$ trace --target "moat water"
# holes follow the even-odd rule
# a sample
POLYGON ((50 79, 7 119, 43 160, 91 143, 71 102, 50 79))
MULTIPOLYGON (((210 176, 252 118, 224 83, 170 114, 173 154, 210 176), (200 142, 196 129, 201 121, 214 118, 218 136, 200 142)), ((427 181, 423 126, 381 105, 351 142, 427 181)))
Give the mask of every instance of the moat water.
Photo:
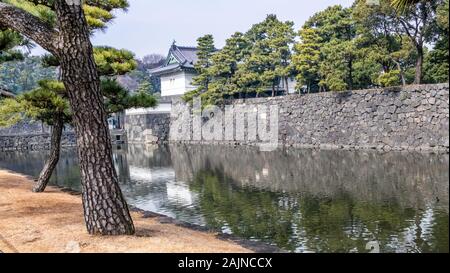
MULTIPOLYGON (((262 241, 291 252, 368 252, 370 246, 380 247, 380 252, 449 252, 449 154, 435 154, 359 151, 323 151, 296 149, 262 152, 252 147, 188 146, 129 146, 117 147, 114 154, 114 160, 120 179, 121 187, 129 203, 137 207, 250 240, 262 241)), ((29 175, 37 176, 47 156, 42 152, 0 152, 0 167, 29 175)), ((60 162, 52 179, 53 184, 79 190, 80 182, 75 150, 63 150, 60 162)))

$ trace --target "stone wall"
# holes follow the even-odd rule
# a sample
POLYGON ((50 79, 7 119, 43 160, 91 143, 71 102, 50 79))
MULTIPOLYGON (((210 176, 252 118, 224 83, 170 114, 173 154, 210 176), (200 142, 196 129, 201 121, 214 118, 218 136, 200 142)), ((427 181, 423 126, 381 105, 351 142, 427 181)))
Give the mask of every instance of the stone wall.
MULTIPOLYGON (((279 143, 286 146, 313 148, 338 149, 342 148, 349 149, 406 150, 418 150, 449 151, 449 84, 433 85, 415 85, 399 88, 393 88, 351 91, 347 92, 332 92, 304 95, 290 95, 281 97, 240 100, 233 101, 233 105, 243 105, 247 108, 255 108, 259 105, 279 105, 279 143)), ((241 141, 176 141, 186 143, 217 144, 240 144, 251 145, 256 143, 250 140, 241 141)), ((170 130, 179 130, 177 127, 170 130)))
POLYGON ((168 141, 169 132, 170 128, 170 113, 154 113, 150 114, 125 115, 125 130, 127 134, 127 139, 129 143, 138 143, 142 144, 147 143, 149 144, 164 143, 168 141))
MULTIPOLYGON (((51 135, 47 133, 45 134, 39 134, 17 135, 0 135, 0 151, 9 151, 32 150, 40 150, 49 149, 50 145, 51 135)), ((63 134, 61 142, 62 147, 68 147, 76 145, 76 135, 72 132, 67 132, 63 134)))
POLYGON ((20 135, 41 134, 45 134, 50 132, 50 131, 49 127, 45 125, 41 122, 35 121, 27 121, 27 120, 18 123, 10 127, 5 128, 1 127, 0 128, 0 136, 11 135, 20 135))

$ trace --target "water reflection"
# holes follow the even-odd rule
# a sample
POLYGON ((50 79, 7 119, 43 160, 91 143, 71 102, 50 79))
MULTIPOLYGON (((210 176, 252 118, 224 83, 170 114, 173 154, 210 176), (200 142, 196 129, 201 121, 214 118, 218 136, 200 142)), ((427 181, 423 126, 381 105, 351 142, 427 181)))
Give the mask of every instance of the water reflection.
MULTIPOLYGON (((291 150, 286 151, 262 152, 251 147, 175 146, 127 146, 115 151, 114 160, 127 201, 140 208, 157 212, 185 221, 206 226, 245 238, 265 241, 290 251, 339 252, 367 252, 366 244, 371 241, 379 242, 382 252, 448 252, 448 202, 449 156, 414 153, 391 153, 340 151, 291 150)), ((24 153, 0 153, 0 168, 6 168, 36 176, 42 166, 45 154, 32 152, 24 153)), ((74 151, 64 151, 56 173, 52 179, 54 184, 79 189, 79 178, 74 151)))

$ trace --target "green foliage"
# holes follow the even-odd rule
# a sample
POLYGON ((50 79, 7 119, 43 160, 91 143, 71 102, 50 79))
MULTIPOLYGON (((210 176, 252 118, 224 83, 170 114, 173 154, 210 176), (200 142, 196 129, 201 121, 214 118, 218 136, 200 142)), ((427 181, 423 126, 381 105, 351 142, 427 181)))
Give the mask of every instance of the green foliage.
POLYGON ((308 91, 311 85, 318 84, 321 89, 329 89, 337 91, 352 89, 355 83, 354 74, 354 67, 357 57, 355 36, 356 38, 356 30, 354 22, 352 19, 352 10, 339 6, 332 6, 323 11, 317 13, 308 20, 300 31, 301 41, 295 46, 296 52, 292 62, 300 74, 298 78, 300 85, 309 84, 308 91))
POLYGON ((99 47, 94 47, 94 56, 98 71, 100 75, 105 76, 123 75, 137 68, 137 63, 134 58, 134 54, 127 50, 122 49, 120 50, 110 47, 104 46, 99 47))
POLYGON ((405 12, 410 8, 420 2, 422 0, 391 0, 391 5, 397 10, 401 12, 405 12))
POLYGON ((4 30, 0 29, 0 64, 4 62, 20 59, 23 57, 20 51, 14 49, 18 46, 19 46, 23 45, 24 41, 22 37, 16 32, 6 29, 4 30))
POLYGON ((59 60, 54 56, 50 54, 46 54, 42 56, 41 63, 43 67, 55 67, 60 66, 59 60))
POLYGON ((114 80, 110 79, 105 79, 101 81, 100 89, 102 93, 105 98, 105 106, 109 114, 117 113, 123 111, 127 108, 126 103, 127 105, 128 92, 114 80))
POLYGON ((292 58, 292 62, 294 67, 297 72, 297 79, 299 86, 306 85, 308 92, 312 91, 318 91, 319 67, 322 58, 321 53, 321 49, 322 39, 318 33, 316 29, 306 27, 299 30, 299 35, 301 42, 295 44, 294 51, 296 52, 292 58))
POLYGON ((136 92, 141 93, 145 93, 150 94, 154 93, 153 87, 151 83, 146 81, 144 82, 143 82, 139 85, 137 90, 136 91, 136 92))
POLYGON ((439 36, 435 44, 433 49, 426 55, 424 65, 424 72, 425 70, 424 81, 427 83, 440 83, 449 81, 449 73, 448 75, 449 67, 449 1, 445 0, 444 3, 437 8, 437 21, 438 27, 437 32, 439 36))
POLYGON ((60 82, 52 80, 46 80, 38 82, 38 88, 23 94, 14 99, 7 99, 0 101, 0 127, 8 127, 26 118, 27 119, 39 120, 49 125, 53 125, 55 116, 62 116, 65 122, 70 122, 71 116, 69 102, 60 95, 64 93, 64 85, 60 82))
POLYGON ((293 44, 295 35, 292 22, 282 22, 274 15, 268 15, 264 21, 255 25, 245 34, 238 32, 228 39, 223 49, 218 51, 213 51, 212 37, 206 36, 199 39, 199 51, 204 53, 199 53, 201 61, 196 68, 201 71, 193 83, 201 86, 197 89, 184 95, 183 100, 190 102, 196 96, 201 96, 203 105, 212 105, 221 104, 225 98, 234 96, 236 94, 255 93, 261 93, 271 89, 275 92, 281 80, 285 77, 292 75, 292 67, 290 63, 291 55, 291 48, 293 44))
POLYGON ((127 108, 145 108, 156 107, 158 104, 156 97, 150 94, 143 92, 137 92, 132 95, 131 94, 127 100, 127 108))
POLYGON ((206 35, 201 37, 197 40, 198 44, 198 50, 197 54, 198 60, 196 64, 195 63, 195 68, 197 72, 197 76, 193 78, 193 84, 198 87, 198 92, 205 92, 208 90, 208 86, 211 80, 208 69, 211 65, 211 58, 215 51, 214 43, 214 39, 212 35, 206 35))
POLYGON ((379 86, 391 86, 411 83, 418 80, 413 76, 421 54, 425 54, 425 83, 448 81, 448 25, 446 21, 448 17, 448 0, 417 1, 417 5, 413 5, 404 13, 398 13, 392 5, 392 0, 380 0, 378 5, 369 5, 366 0, 356 0, 352 7, 347 9, 340 6, 333 6, 315 14, 308 20, 299 32, 300 40, 294 47, 295 54, 292 58, 293 65, 297 72, 298 88, 306 87, 307 91, 328 90, 337 91, 360 88, 369 88, 379 86), (424 43, 432 43, 436 41, 433 49, 428 53, 424 43), (412 30, 412 26, 417 26, 417 31, 412 30))
POLYGON ((22 105, 15 99, 5 98, 7 99, 1 99, 0 102, 0 127, 9 127, 19 122, 24 119, 22 105))
MULTIPOLYGON (((109 114, 120 112, 133 107, 153 107, 157 105, 156 98, 143 88, 136 94, 130 95, 128 91, 117 83, 113 77, 127 73, 136 68, 136 63, 133 53, 126 50, 119 50, 108 47, 96 47, 94 50, 94 55, 99 71, 102 76, 101 87, 101 91, 104 97, 105 108, 109 114)), ((1 106, 3 110, 2 114, 4 118, 3 126, 7 126, 19 121, 21 117, 25 117, 41 121, 50 125, 54 124, 54 118, 62 115, 65 123, 70 123, 71 119, 69 104, 66 97, 64 84, 56 80, 40 80, 37 87, 33 90, 23 94, 17 98, 15 104, 10 100, 2 101, 1 106)), ((47 55, 42 58, 36 57, 25 58, 28 60, 32 60, 32 64, 40 66, 28 68, 35 73, 44 70, 51 70, 54 77, 54 71, 51 67, 59 65, 58 59, 51 55, 47 55), (50 68, 44 68, 41 63, 45 66, 50 68)), ((4 73, 3 75, 13 81, 18 81, 14 78, 11 78, 11 73, 4 73)), ((27 66, 26 75, 33 75, 32 71, 29 71, 27 66)), ((29 81, 34 85, 37 80, 33 79, 29 81)), ((3 65, 8 67, 13 63, 8 63, 3 65)), ((23 90, 29 85, 24 85, 21 90, 23 90)), ((46 77, 42 76, 41 79, 46 77)))
POLYGON ((126 74, 126 77, 132 82, 130 83, 123 83, 122 81, 123 84, 128 85, 128 89, 133 91, 138 89, 140 85, 147 84, 145 83, 150 83, 151 87, 151 89, 150 89, 152 93, 160 93, 161 91, 161 81, 159 77, 150 76, 150 75, 147 70, 143 68, 138 66, 138 68, 126 74))
POLYGON ((60 82, 56 81, 47 81, 39 81, 39 87, 34 90, 23 94, 16 99, 22 104, 25 115, 30 118, 41 121, 49 125, 53 125, 56 116, 63 116, 65 122, 70 122, 71 118, 70 108, 68 101, 61 96, 65 91, 64 85, 60 82))
MULTIPOLYGON (((83 5, 83 9, 86 17, 87 22, 90 27, 92 32, 97 29, 102 30, 106 28, 107 24, 114 19, 113 11, 118 9, 121 10, 126 10, 129 5, 127 0, 85 0, 83 5)), ((46 22, 49 24, 54 26, 56 23, 56 16, 53 5, 54 5, 54 0, 42 0, 38 1, 20 0, 3 0, 3 2, 9 3, 26 11, 46 22)))
POLYGON ((32 2, 37 2, 39 1, 17 0, 3 0, 3 2, 10 4, 22 9, 39 18, 47 23, 53 26, 56 22, 56 15, 53 10, 49 7, 53 4, 53 1, 40 1, 40 5, 32 2))
POLYGON ((291 70, 290 63, 291 53, 290 48, 293 44, 295 35, 293 28, 294 23, 289 21, 285 22, 280 21, 275 15, 268 15, 266 19, 262 22, 253 26, 246 34, 252 44, 252 48, 248 57, 244 61, 240 69, 240 75, 246 75, 237 82, 241 85, 248 86, 258 93, 266 91, 269 87, 273 92, 283 78, 291 75, 291 70))
POLYGON ((105 106, 109 114, 118 113, 130 108, 148 108, 157 106, 157 101, 155 97, 150 93, 143 89, 131 95, 127 90, 120 85, 113 79, 104 79, 101 83, 101 90, 103 95, 105 99, 105 106))
MULTIPOLYGON (((313 15, 303 26, 298 33, 299 41, 294 44, 295 34, 292 30, 292 22, 280 22, 274 15, 268 15, 265 21, 255 25, 245 34, 237 33, 228 39, 223 49, 209 54, 200 54, 203 58, 198 67, 200 74, 196 83, 200 88, 184 95, 184 100, 190 102, 197 96, 201 96, 203 104, 221 104, 226 98, 257 93, 264 93, 271 89, 276 92, 280 82, 287 77, 295 75, 298 82, 297 88, 308 92, 349 90, 406 84, 417 81, 416 68, 420 63, 421 56, 425 55, 425 83, 448 81, 448 0, 415 1, 405 12, 399 13, 393 5, 391 0, 380 0, 378 5, 371 5, 365 0, 356 0, 352 7, 344 9, 341 5, 332 6, 313 15), (426 43, 435 45, 428 53, 426 43), (411 28, 417 25, 416 32, 411 28)), ((203 37, 199 46, 204 49, 209 37, 203 37)))
POLYGON ((397 86, 399 85, 399 81, 400 71, 398 70, 392 70, 388 72, 380 75, 379 76, 377 81, 380 86, 385 87, 393 86, 397 86))

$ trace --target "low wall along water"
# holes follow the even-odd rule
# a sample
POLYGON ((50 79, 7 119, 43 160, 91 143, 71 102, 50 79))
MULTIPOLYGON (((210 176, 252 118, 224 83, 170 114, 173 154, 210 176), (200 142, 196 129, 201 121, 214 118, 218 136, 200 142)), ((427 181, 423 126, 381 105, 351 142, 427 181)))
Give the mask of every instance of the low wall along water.
MULTIPOLYGON (((449 84, 438 84, 436 85, 415 85, 399 88, 393 88, 351 91, 347 92, 332 92, 304 95, 292 95, 270 98, 262 98, 242 100, 233 100, 232 105, 250 109, 256 109, 261 106, 277 105, 279 110, 278 123, 278 143, 287 146, 330 149, 344 148, 349 149, 405 150, 440 151, 449 151, 449 84)), ((255 139, 235 139, 231 141, 209 141, 201 140, 175 141, 196 144, 226 144, 249 145, 258 144, 259 138, 255 139)), ((237 126, 234 119, 235 130, 260 130, 253 128, 237 126)), ((180 130, 175 128, 173 120, 179 118, 172 113, 172 121, 170 130, 180 130)), ((235 136, 246 133, 235 131, 235 136)), ((225 132, 225 126, 221 129, 225 132)))
MULTIPOLYGON (((449 83, 430 85, 413 85, 405 87, 339 92, 332 92, 304 95, 292 95, 270 98, 261 98, 242 100, 233 100, 231 104, 248 108, 276 105, 279 109, 278 122, 278 143, 285 146, 328 149, 362 149, 395 150, 449 151, 449 83)), ((215 144, 254 145, 259 143, 260 137, 219 141, 193 140, 186 135, 186 140, 171 141, 170 134, 176 129, 174 121, 178 119, 177 113, 156 114, 126 115, 125 128, 130 143, 164 143, 169 142, 197 144, 215 144)), ((4 129, 0 131, 0 149, 19 149, 23 145, 46 146, 50 139, 40 134, 12 134, 4 129)), ((249 130, 247 122, 243 127, 234 125, 235 136, 246 134, 237 130, 249 130)), ((225 123, 221 129, 225 132, 225 123)), ((191 129, 193 124, 187 124, 191 129)), ((71 141, 69 136, 67 142, 71 141)))

